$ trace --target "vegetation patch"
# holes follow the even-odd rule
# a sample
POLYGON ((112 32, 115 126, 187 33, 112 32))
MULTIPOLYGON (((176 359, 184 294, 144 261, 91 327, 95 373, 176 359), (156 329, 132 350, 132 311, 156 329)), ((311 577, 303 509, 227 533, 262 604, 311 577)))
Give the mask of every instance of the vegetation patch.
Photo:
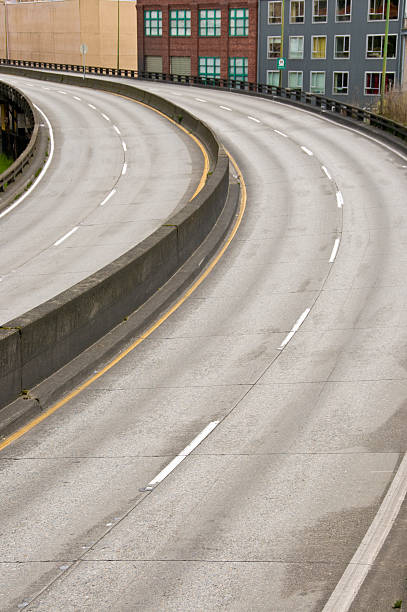
POLYGON ((383 103, 380 102, 375 112, 387 118, 407 126, 407 91, 402 91, 395 89, 393 89, 386 93, 384 97, 383 103))
POLYGON ((13 159, 10 158, 3 153, 1 153, 0 156, 0 174, 4 172, 13 162, 13 159))

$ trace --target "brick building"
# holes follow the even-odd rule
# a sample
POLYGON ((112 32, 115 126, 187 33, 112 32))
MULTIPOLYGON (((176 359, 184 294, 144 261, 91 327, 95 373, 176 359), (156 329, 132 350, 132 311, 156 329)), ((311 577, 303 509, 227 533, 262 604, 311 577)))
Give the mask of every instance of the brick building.
POLYGON ((217 78, 235 78, 239 80, 255 81, 257 70, 257 0, 158 0, 141 0, 137 3, 138 19, 138 54, 139 70, 217 78))

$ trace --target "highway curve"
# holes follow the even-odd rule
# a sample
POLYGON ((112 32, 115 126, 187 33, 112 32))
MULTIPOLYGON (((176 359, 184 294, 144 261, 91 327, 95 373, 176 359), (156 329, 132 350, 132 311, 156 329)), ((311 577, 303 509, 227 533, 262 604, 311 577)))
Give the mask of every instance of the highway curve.
MULTIPOLYGON (((55 145, 50 165, 42 181, 22 203, 8 213, 0 211, 0 323, 5 323, 70 287, 112 261, 138 243, 160 226, 178 206, 191 198, 200 181, 204 165, 202 152, 188 136, 162 116, 143 106, 119 96, 56 83, 44 83, 24 78, 1 75, 2 79, 13 84, 29 96, 51 123, 55 145)), ((44 129, 48 130, 45 117, 40 115, 44 129)))
MULTIPOLYGON (((167 96, 206 121, 237 160, 247 187, 247 208, 236 237, 209 277, 178 310, 128 356, 52 416, 2 451, 1 541, 1 598, 3 610, 79 611, 226 611, 316 612, 322 610, 372 522, 405 452, 406 342, 407 215, 406 211, 407 161, 388 148, 315 115, 281 104, 234 94, 177 86, 144 84, 161 95, 167 96), (170 474, 158 474, 201 434, 202 441, 170 474)), ((385 587, 373 606, 353 609, 385 610, 391 606, 385 587)))

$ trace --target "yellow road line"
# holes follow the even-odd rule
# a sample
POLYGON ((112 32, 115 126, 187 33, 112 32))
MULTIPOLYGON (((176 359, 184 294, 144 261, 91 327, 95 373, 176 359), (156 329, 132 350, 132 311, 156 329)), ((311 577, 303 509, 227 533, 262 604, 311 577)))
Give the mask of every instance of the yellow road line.
POLYGON ((225 243, 219 252, 204 271, 178 301, 136 340, 127 348, 100 370, 99 372, 88 379, 42 414, 27 424, 5 439, 0 445, 0 451, 5 448, 28 432, 78 395, 112 368, 146 339, 180 307, 204 281, 222 257, 233 239, 241 223, 244 213, 246 207, 247 195, 245 183, 241 172, 235 160, 227 150, 226 152, 235 169, 239 179, 241 187, 240 207, 239 212, 233 227, 225 243))
POLYGON ((118 94, 113 92, 107 92, 120 97, 129 100, 145 107, 155 112, 163 117, 172 123, 187 134, 197 144, 201 151, 203 155, 204 159, 204 168, 201 177, 200 181, 193 195, 189 201, 192 201, 204 187, 210 167, 208 154, 204 146, 195 135, 177 122, 160 111, 152 107, 147 104, 129 97, 122 94, 118 94))

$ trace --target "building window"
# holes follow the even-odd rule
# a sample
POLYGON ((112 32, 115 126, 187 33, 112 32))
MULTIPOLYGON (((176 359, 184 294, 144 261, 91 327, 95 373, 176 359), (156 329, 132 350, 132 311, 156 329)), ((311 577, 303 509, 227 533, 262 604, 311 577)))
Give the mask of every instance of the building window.
POLYGON ((214 79, 216 78, 220 78, 220 57, 199 57, 199 76, 202 77, 214 79))
POLYGON ((145 36, 162 36, 162 10, 145 10, 144 13, 145 36))
POLYGON ((304 23, 304 17, 305 13, 304 0, 291 0, 290 5, 290 23, 304 23))
POLYGON ((336 0, 336 22, 347 22, 351 21, 352 0, 336 0))
POLYGON ((199 34, 201 37, 212 36, 221 36, 221 10, 199 10, 199 34))
POLYGON ((243 81, 247 81, 248 77, 248 58, 242 57, 229 57, 229 78, 234 80, 243 81))
POLYGON ((282 0, 271 0, 268 5, 269 9, 268 22, 270 24, 282 24, 282 0))
POLYGON ((178 36, 183 37, 191 35, 191 10, 170 10, 170 36, 178 36))
POLYGON ((324 94, 325 92, 325 72, 320 71, 322 72, 311 72, 311 93, 318 94, 324 94))
POLYGON ((288 74, 288 87, 291 88, 298 88, 302 89, 303 85, 303 72, 299 71, 289 71, 288 74))
POLYGON ((249 24, 249 9, 243 8, 238 9, 229 9, 229 36, 248 36, 249 24))
POLYGON ((334 59, 349 59, 350 55, 350 35, 338 35, 335 36, 334 59))
MULTIPOLYGON (((367 46, 366 57, 372 59, 383 58, 384 43, 385 35, 367 35, 367 46)), ((397 39, 397 35, 393 34, 388 36, 388 43, 387 58, 396 58, 397 39)))
POLYGON ((348 90, 349 72, 333 72, 333 94, 337 94, 348 95, 348 90))
POLYGON ((170 70, 171 74, 179 75, 183 75, 190 76, 191 74, 191 57, 185 56, 170 56, 170 70))
POLYGON ((311 59, 326 59, 326 48, 327 36, 312 36, 312 44, 311 59))
MULTIPOLYGON (((370 21, 379 20, 386 20, 386 13, 387 3, 383 0, 369 0, 369 11, 368 18, 370 21)), ((390 20, 397 20, 398 16, 399 0, 390 0, 390 20)))
POLYGON ((267 54, 268 59, 277 58, 281 57, 281 36, 270 36, 267 40, 268 56, 267 54))
POLYGON ((323 23, 327 22, 327 17, 328 13, 327 8, 327 0, 313 0, 313 23, 323 22, 323 23))
POLYGON ((163 72, 162 67, 162 56, 147 56, 147 54, 144 58, 144 62, 145 70, 148 72, 162 73, 163 72))
POLYGON ((267 85, 272 86, 279 87, 280 85, 280 71, 278 70, 276 71, 267 71, 267 85))
MULTIPOLYGON (((365 72, 365 95, 380 95, 381 91, 381 84, 382 72, 365 72)), ((388 91, 394 87, 394 83, 395 77, 394 73, 386 73, 385 91, 388 91)))
POLYGON ((289 59, 302 59, 304 52, 304 36, 289 36, 289 59))

